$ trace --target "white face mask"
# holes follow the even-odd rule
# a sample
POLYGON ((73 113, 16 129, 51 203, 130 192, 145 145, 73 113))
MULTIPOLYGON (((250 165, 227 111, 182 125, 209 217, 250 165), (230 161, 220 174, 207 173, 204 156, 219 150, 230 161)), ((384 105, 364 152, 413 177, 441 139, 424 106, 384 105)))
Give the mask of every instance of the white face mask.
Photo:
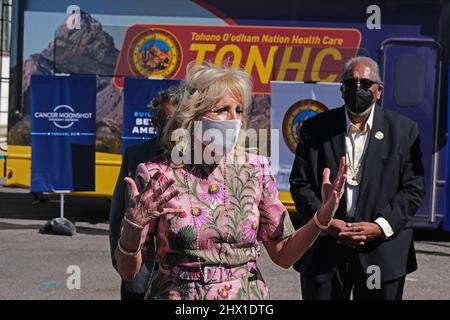
POLYGON ((197 126, 194 133, 195 139, 199 140, 210 148, 214 150, 216 154, 228 154, 235 147, 241 126, 241 120, 213 120, 202 116, 201 127, 201 132, 200 130, 200 126, 197 126))

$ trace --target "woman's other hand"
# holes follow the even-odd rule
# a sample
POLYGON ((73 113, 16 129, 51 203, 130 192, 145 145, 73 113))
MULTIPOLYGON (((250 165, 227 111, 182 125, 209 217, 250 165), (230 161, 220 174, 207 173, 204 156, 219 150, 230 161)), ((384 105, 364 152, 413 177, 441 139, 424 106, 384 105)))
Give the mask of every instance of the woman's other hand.
POLYGON ((329 179, 330 175, 330 168, 325 168, 323 172, 322 187, 321 186, 322 202, 322 206, 319 210, 317 217, 320 223, 324 225, 328 225, 333 217, 339 205, 340 200, 344 192, 344 188, 345 184, 348 166, 345 162, 345 157, 341 157, 340 162, 339 170, 336 178, 332 184, 329 179))
POLYGON ((169 208, 164 208, 167 202, 179 194, 178 190, 171 191, 169 194, 164 195, 170 186, 174 184, 174 180, 170 179, 163 184, 158 188, 156 188, 156 183, 161 174, 160 172, 156 172, 150 179, 143 191, 139 193, 137 186, 134 180, 128 177, 124 179, 131 189, 131 199, 129 203, 127 211, 125 215, 128 220, 137 225, 143 228, 149 223, 164 214, 171 213, 177 213, 181 209, 169 208))

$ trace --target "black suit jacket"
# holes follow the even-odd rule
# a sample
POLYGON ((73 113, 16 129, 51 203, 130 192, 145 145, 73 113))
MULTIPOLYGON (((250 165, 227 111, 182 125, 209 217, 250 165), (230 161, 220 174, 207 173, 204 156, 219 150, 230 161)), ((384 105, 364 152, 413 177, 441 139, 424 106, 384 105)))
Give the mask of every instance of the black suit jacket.
MULTIPOLYGON (((357 249, 360 262, 364 271, 370 265, 379 265, 383 282, 401 277, 417 268, 411 229, 407 227, 409 220, 421 206, 425 192, 423 179, 424 171, 421 159, 420 139, 417 124, 406 117, 376 106, 363 168, 363 173, 356 210, 355 220, 371 222, 380 217, 386 218, 395 234, 386 240, 379 238, 357 249), (383 139, 374 138, 378 131, 383 132, 383 139)), ((295 227, 299 228, 311 219, 313 215, 321 206, 321 195, 322 171, 327 167, 331 169, 331 181, 334 181, 338 171, 340 157, 345 156, 345 133, 346 129, 345 106, 327 111, 305 121, 302 125, 299 142, 290 178, 291 192, 298 213, 290 215, 295 227)), ((331 277, 338 263, 342 261, 345 250, 343 245, 338 245, 335 239, 327 235, 320 236, 311 248, 293 267, 297 270, 318 279, 331 277)), ((346 220, 346 200, 344 195, 334 218, 346 220)))
MULTIPOLYGON (((116 264, 114 256, 120 234, 121 222, 128 204, 129 196, 129 189, 124 181, 125 176, 135 178, 137 166, 141 163, 147 162, 163 153, 163 150, 160 145, 157 138, 154 138, 132 146, 126 149, 123 157, 120 171, 112 199, 109 217, 110 225, 109 235, 111 254, 113 266, 116 268, 116 264)), ((155 252, 155 248, 154 243, 150 243, 147 257, 138 275, 131 281, 123 281, 128 291, 133 294, 145 294, 149 287, 154 266, 155 252)))

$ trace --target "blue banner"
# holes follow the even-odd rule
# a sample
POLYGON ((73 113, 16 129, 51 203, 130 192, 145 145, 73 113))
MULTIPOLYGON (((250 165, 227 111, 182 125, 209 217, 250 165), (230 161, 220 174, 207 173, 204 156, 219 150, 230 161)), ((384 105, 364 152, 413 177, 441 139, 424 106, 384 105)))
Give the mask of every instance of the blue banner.
POLYGON ((122 152, 123 154, 126 148, 134 144, 150 139, 155 136, 154 128, 151 122, 151 116, 150 102, 155 97, 158 92, 165 90, 171 86, 175 85, 179 85, 180 81, 176 80, 137 78, 124 78, 124 97, 122 143, 122 152))
POLYGON ((95 191, 95 116, 96 94, 96 76, 66 76, 32 75, 31 80, 31 145, 32 149, 31 182, 31 192, 91 191, 95 191))

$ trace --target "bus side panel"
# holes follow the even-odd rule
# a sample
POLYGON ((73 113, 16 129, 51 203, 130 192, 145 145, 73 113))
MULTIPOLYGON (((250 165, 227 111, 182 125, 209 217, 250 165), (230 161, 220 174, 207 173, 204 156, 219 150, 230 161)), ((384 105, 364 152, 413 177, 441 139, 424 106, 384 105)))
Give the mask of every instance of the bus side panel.
MULTIPOLYGON (((108 197, 112 195, 120 169, 121 159, 121 155, 96 152, 96 170, 95 168, 96 175, 95 179, 96 183, 94 192, 86 192, 72 193, 76 195, 86 195, 93 196, 108 197)), ((8 155, 6 163, 6 185, 14 185, 28 188, 30 187, 31 171, 31 147, 27 146, 18 146, 10 145, 8 148, 8 155)))

